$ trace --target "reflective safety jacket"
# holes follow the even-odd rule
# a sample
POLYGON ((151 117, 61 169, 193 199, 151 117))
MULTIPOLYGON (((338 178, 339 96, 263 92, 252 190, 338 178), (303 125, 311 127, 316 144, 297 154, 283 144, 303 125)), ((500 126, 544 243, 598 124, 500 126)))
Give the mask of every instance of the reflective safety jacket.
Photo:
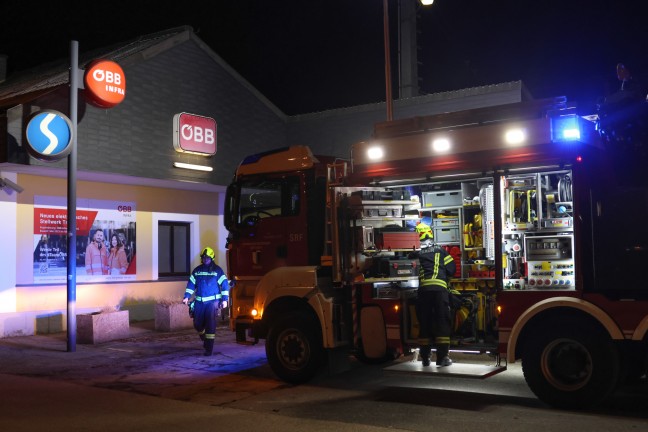
POLYGON ((419 290, 425 290, 448 289, 447 281, 456 272, 456 265, 452 256, 443 248, 436 246, 428 250, 422 251, 418 254, 420 264, 419 277, 419 290))
POLYGON ((229 292, 229 286, 227 277, 221 268, 212 261, 209 265, 201 264, 193 270, 186 287, 184 298, 190 298, 195 295, 195 301, 202 302, 217 301, 219 302, 228 300, 229 292))

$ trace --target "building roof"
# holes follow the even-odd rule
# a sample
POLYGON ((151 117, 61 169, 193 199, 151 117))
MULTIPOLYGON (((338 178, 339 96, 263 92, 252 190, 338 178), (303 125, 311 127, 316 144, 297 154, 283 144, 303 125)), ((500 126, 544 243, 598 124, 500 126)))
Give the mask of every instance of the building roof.
MULTIPOLYGON (((279 116, 285 119, 286 115, 256 89, 230 66, 196 35, 190 26, 182 26, 138 37, 134 39, 107 47, 79 53, 79 68, 83 69, 87 64, 96 59, 105 59, 117 62, 122 66, 126 66, 141 59, 146 59, 191 39, 207 52, 209 56, 232 75, 241 85, 247 89, 279 116)), ((13 75, 0 84, 0 109, 5 109, 31 100, 69 83, 70 58, 66 58, 43 64, 39 66, 13 75)))

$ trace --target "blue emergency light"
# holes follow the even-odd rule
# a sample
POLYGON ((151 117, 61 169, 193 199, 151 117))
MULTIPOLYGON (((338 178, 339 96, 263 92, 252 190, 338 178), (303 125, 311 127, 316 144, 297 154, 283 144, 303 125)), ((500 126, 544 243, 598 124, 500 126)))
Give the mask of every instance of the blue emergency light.
POLYGON ((564 116, 554 117, 551 120, 551 129, 552 141, 556 142, 565 141, 579 141, 581 138, 581 120, 579 116, 575 114, 569 114, 564 116))

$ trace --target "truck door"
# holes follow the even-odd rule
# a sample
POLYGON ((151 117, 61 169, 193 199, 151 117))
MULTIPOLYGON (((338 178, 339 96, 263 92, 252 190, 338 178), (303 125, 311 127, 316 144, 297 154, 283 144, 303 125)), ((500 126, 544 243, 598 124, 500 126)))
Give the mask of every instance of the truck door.
POLYGON ((648 191, 648 187, 619 185, 605 190, 599 196, 599 200, 594 203, 594 227, 595 275, 596 291, 602 292, 613 298, 625 298, 648 299, 648 292, 645 287, 642 276, 642 270, 648 261, 648 191))
POLYGON ((283 266, 306 265, 308 253, 306 240, 306 205, 301 187, 302 174, 255 177, 245 179, 238 184, 239 197, 236 211, 236 219, 232 225, 231 242, 236 246, 230 249, 230 270, 233 275, 262 276, 272 269, 283 266))

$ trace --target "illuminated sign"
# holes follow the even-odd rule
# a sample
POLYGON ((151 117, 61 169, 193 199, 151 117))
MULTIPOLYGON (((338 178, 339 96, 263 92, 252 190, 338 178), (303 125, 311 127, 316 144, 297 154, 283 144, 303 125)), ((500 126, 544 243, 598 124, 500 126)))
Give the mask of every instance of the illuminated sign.
POLYGON ((186 113, 174 114, 173 123, 174 129, 173 140, 173 144, 176 151, 210 156, 216 153, 216 146, 217 142, 216 138, 216 121, 212 118, 186 113))
POLYGON ((28 123, 26 130, 26 138, 29 145, 28 152, 37 159, 48 161, 57 161, 67 156, 72 149, 71 143, 73 136, 73 130, 71 122, 64 114, 54 110, 43 110, 32 115, 28 123))
POLYGON ((88 102, 100 108, 111 108, 119 104, 125 99, 126 89, 126 79, 123 70, 117 63, 106 60, 95 60, 87 68, 84 75, 84 85, 88 102))

